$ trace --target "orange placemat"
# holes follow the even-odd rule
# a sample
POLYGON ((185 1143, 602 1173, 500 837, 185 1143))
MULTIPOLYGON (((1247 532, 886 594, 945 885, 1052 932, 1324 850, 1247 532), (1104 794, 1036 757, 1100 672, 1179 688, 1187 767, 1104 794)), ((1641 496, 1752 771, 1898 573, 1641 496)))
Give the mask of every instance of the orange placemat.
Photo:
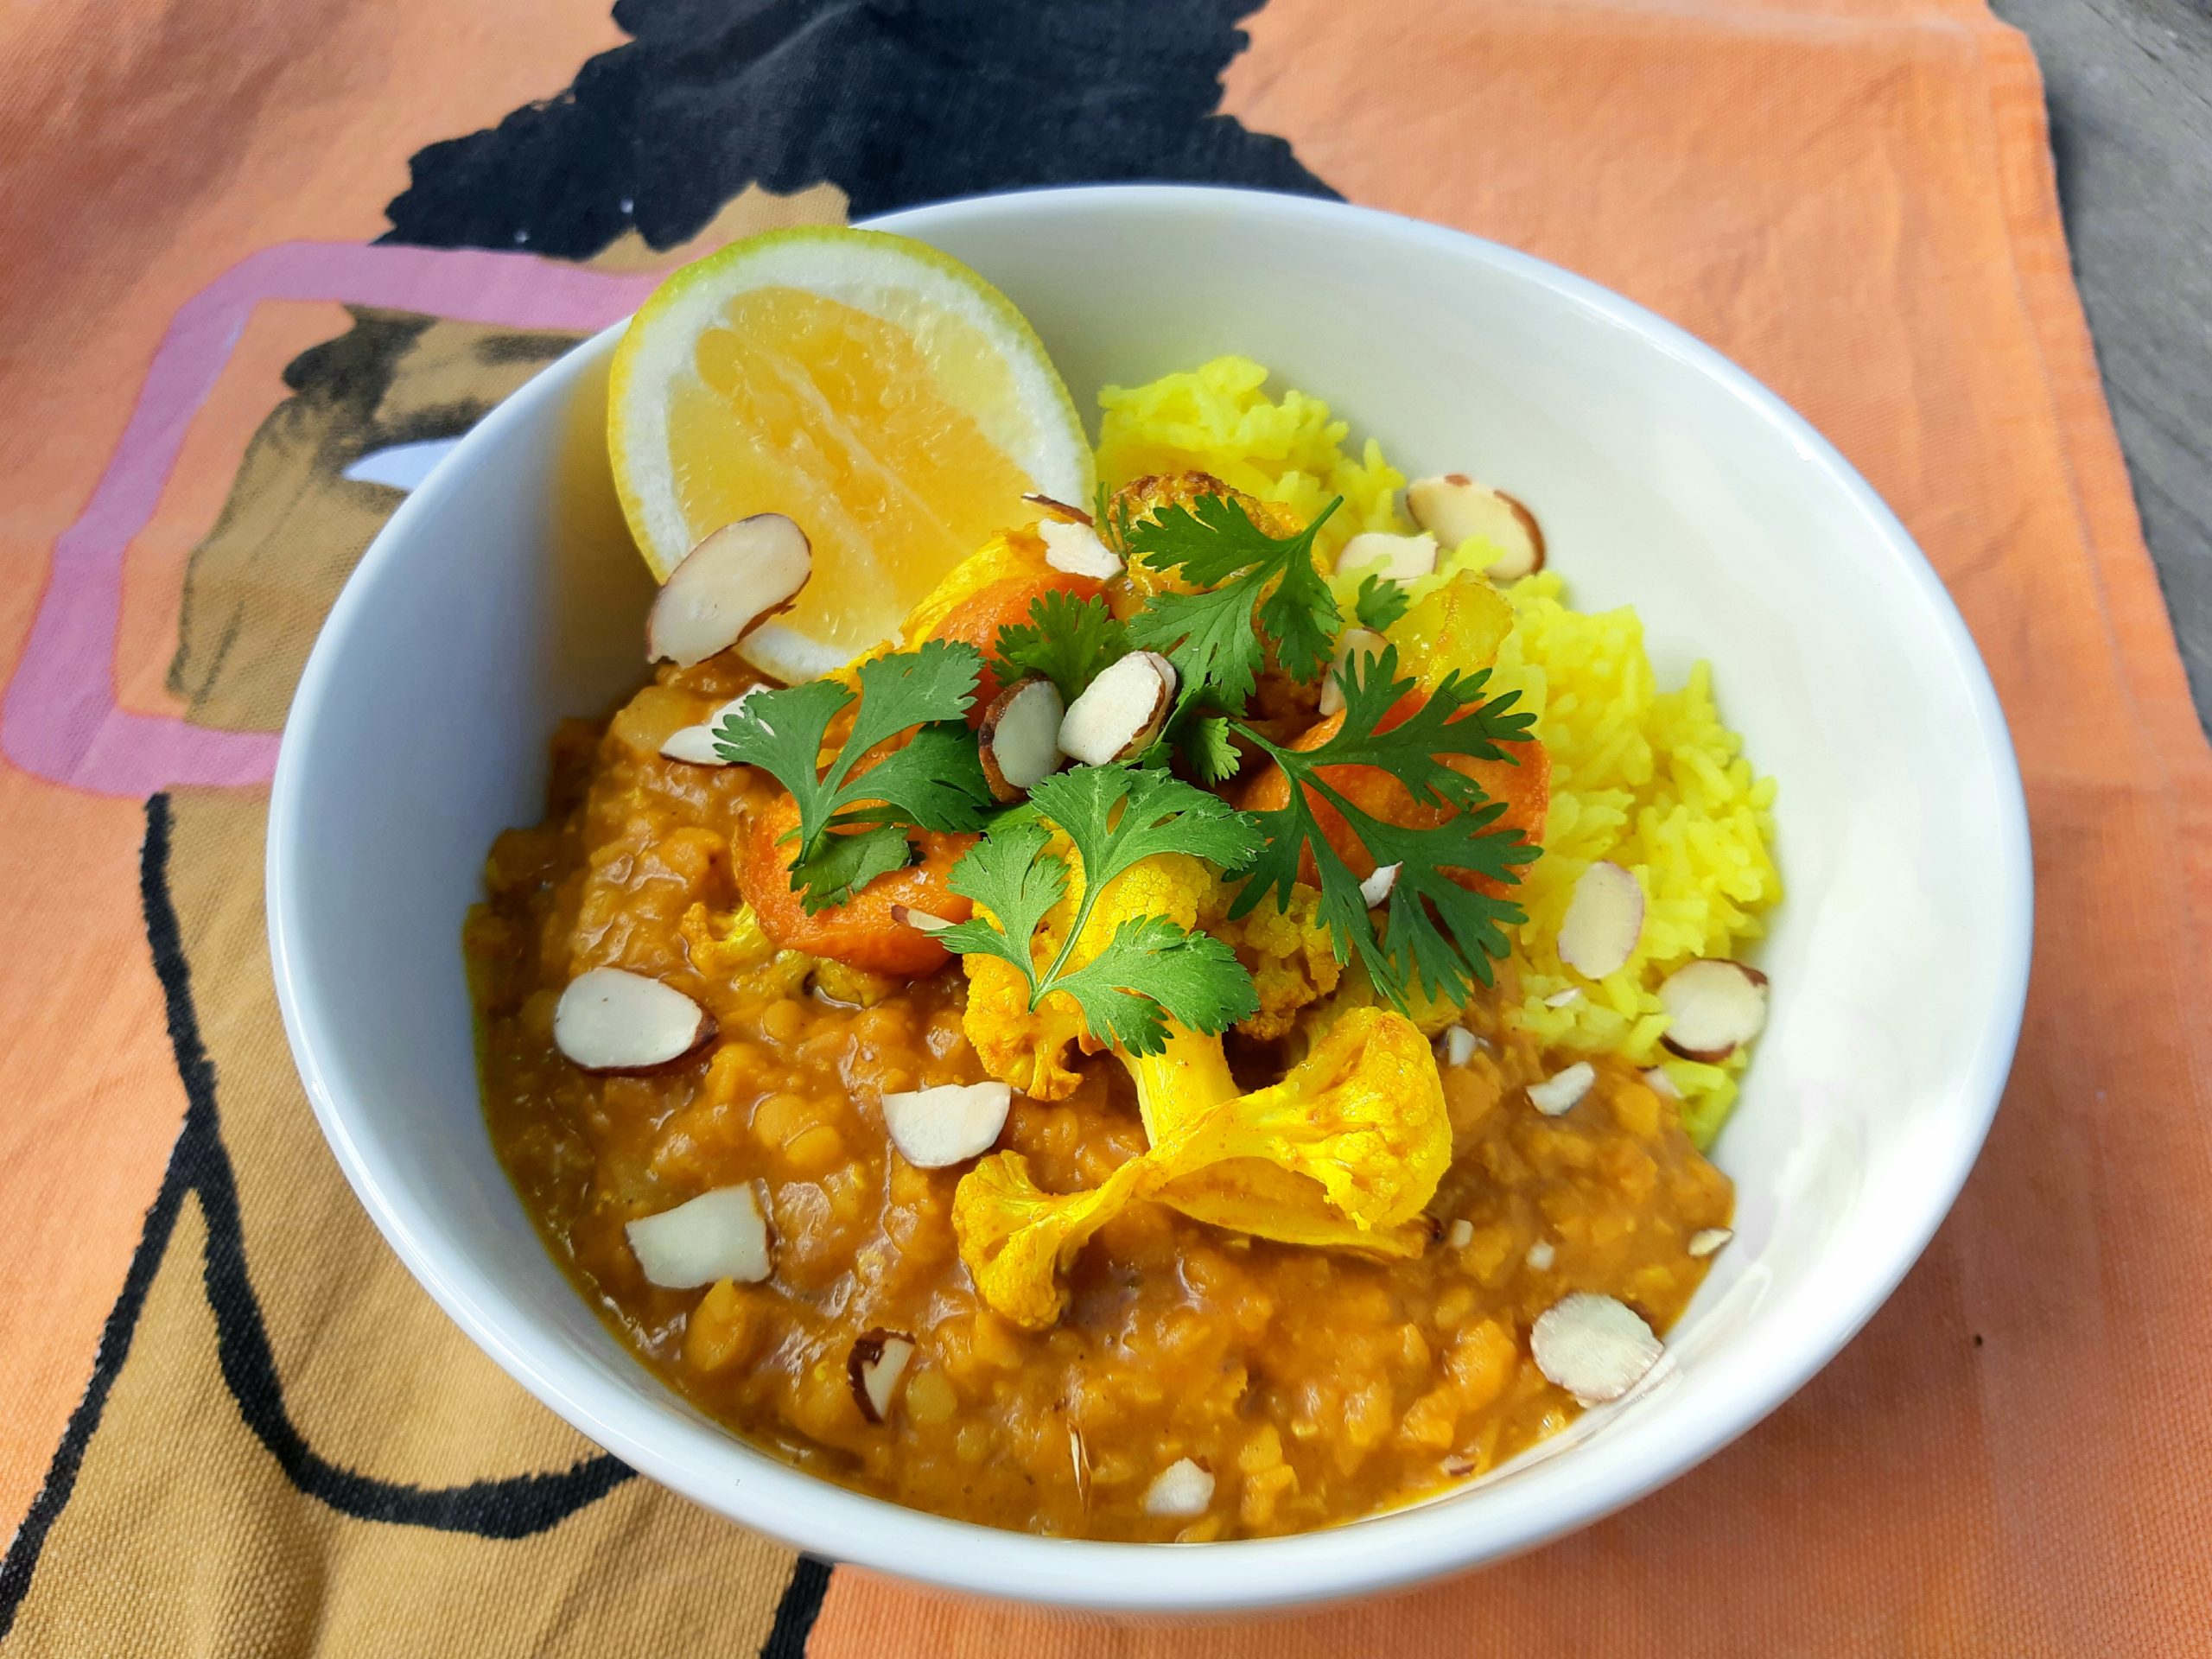
POLYGON ((1415 0, 1374 8, 1303 0, 1065 0, 1047 8, 624 1, 617 27, 594 5, 194 2, 139 12, 60 0, 0 20, 1 408, 0 841, 14 875, 0 960, 0 1042, 13 1086, 0 1122, 0 1400, 3 1640, 22 1652, 1007 1652, 2146 1651, 2197 1647, 2212 1594, 2192 1468, 2212 1421, 2194 1375, 2212 1341, 2206 1024, 2196 1010, 2212 898, 2212 779, 2106 414, 2056 214, 2037 76, 2024 43, 1972 0, 1415 0), (1950 1223, 1887 1309, 1796 1401, 1701 1471, 1575 1539, 1459 1583, 1340 1611, 1246 1624, 1117 1626, 950 1602, 804 1562, 649 1487, 529 1402, 448 1325, 376 1238, 317 1141, 275 1023, 258 902, 264 786, 293 678, 335 586, 428 459, 571 338, 627 308, 660 266, 754 226, 1019 184, 1134 176, 1333 192, 1496 237, 1617 286, 1740 359, 1822 427, 1898 509, 1948 581, 1990 663, 2019 745, 2037 843, 2038 957, 2021 1059, 1988 1150, 1950 1223))

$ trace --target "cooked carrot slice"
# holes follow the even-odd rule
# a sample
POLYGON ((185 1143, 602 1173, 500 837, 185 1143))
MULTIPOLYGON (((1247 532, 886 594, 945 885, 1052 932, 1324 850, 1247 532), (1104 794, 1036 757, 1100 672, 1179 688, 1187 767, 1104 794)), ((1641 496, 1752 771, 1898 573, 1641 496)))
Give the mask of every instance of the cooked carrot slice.
POLYGON ((809 914, 790 884, 790 871, 797 854, 796 838, 782 840, 798 824, 798 804, 787 794, 753 816, 739 876, 740 889, 767 935, 779 947, 830 958, 875 973, 909 978, 923 978, 944 965, 950 955, 933 938, 893 918, 892 906, 899 905, 957 922, 971 915, 970 901, 951 892, 947 881, 952 867, 976 836, 915 830, 909 837, 922 855, 916 865, 878 877, 846 903, 809 914))

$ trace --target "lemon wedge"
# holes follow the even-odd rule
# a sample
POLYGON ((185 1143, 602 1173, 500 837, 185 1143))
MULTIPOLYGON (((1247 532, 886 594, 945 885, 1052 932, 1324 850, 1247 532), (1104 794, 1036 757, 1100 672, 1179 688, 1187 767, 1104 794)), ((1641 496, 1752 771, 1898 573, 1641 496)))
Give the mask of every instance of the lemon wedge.
POLYGON ((738 649, 760 671, 791 683, 823 675, 893 636, 906 613, 959 561, 1007 526, 1035 515, 1020 499, 1029 491, 1084 504, 1093 493, 1092 455, 1073 402, 1032 328, 1007 299, 968 267, 917 241, 882 232, 813 226, 772 232, 735 243, 672 274, 632 318, 612 359, 608 439, 615 485, 640 552, 660 579, 709 531, 757 513, 784 513, 811 542, 814 573, 791 607, 747 636, 738 649))

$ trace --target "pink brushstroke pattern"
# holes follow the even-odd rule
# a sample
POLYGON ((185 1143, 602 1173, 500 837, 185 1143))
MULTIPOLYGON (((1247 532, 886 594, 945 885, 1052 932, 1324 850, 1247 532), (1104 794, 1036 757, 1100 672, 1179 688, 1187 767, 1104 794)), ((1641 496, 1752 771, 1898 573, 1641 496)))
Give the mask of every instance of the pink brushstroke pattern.
POLYGON ((415 311, 452 320, 520 327, 596 330, 636 308, 657 280, 652 274, 607 274, 518 253, 295 241, 251 254, 188 300, 175 315, 154 356, 130 421, 82 515, 54 543, 49 578, 28 643, 0 707, 0 749, 21 769, 58 784, 99 795, 140 798, 172 785, 248 786, 265 783, 274 772, 278 734, 217 730, 122 709, 116 702, 114 667, 126 549, 154 515, 194 417, 216 385, 256 306, 267 302, 335 302, 415 311))

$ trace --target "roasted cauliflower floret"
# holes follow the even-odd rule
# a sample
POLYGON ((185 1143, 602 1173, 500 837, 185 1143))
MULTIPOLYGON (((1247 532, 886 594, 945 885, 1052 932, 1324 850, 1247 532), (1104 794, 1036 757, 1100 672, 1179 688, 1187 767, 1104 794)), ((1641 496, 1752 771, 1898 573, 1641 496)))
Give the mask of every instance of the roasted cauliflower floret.
POLYGON ((1291 907, 1287 911, 1264 901, 1243 916, 1230 920, 1226 914, 1227 884, 1216 884, 1223 900, 1218 909, 1201 914, 1199 925, 1231 946, 1253 978, 1261 1005, 1257 1013, 1235 1027, 1241 1034, 1268 1041, 1288 1033, 1301 1009, 1329 995, 1338 983, 1344 969, 1337 958, 1329 929, 1319 918, 1317 890, 1301 883, 1294 888, 1291 907))
POLYGON ((1019 1154, 996 1154, 964 1177, 955 1194, 954 1221, 963 1257, 986 1302, 1002 1316, 1032 1329, 1052 1324, 1065 1306, 1058 1276, 1096 1230, 1133 1201, 1154 1198, 1217 1224, 1288 1243, 1416 1255, 1428 1237, 1421 1217, 1451 1160, 1451 1133, 1439 1073, 1427 1040, 1401 1015, 1370 1007, 1350 1012, 1279 1084, 1238 1096, 1215 1039, 1180 1033, 1159 1056, 1125 1058, 1138 1080, 1153 1147, 1092 1191, 1057 1197, 1038 1190, 1019 1154))

